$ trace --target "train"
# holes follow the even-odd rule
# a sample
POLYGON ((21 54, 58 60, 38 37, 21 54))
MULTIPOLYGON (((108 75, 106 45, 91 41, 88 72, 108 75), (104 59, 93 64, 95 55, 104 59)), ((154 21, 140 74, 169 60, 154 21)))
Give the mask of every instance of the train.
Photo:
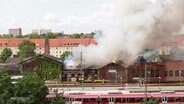
POLYGON ((165 92, 167 91, 162 92, 146 93, 133 93, 128 91, 122 90, 111 90, 107 91, 65 91, 63 94, 63 96, 65 100, 65 104, 144 104, 145 98, 148 102, 150 101, 155 102, 150 104, 184 104, 184 92, 170 92, 172 91, 165 92))

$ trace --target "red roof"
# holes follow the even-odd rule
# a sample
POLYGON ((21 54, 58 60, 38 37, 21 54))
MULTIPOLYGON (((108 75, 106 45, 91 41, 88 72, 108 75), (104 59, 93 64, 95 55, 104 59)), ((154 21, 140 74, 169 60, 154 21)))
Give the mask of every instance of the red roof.
POLYGON ((36 47, 44 47, 45 45, 45 39, 30 39, 30 41, 35 43, 36 47))
MULTIPOLYGON (((49 43, 50 47, 72 47, 76 46, 76 47, 80 45, 87 46, 91 44, 97 44, 96 40, 94 39, 87 38, 77 39, 62 38, 60 39, 49 39, 49 43)), ((0 46, 3 47, 15 47, 19 45, 24 39, 22 38, 13 38, 9 39, 0 39, 0 46)), ((35 43, 36 47, 44 47, 45 45, 45 39, 29 39, 30 41, 35 43)))
POLYGON ((77 39, 75 39, 71 38, 73 39, 69 38, 62 38, 58 39, 49 39, 50 46, 53 47, 68 47, 73 46, 71 47, 75 46, 84 45, 82 46, 87 46, 91 44, 97 44, 96 40, 87 38, 77 39))
MULTIPOLYGON (((10 39, 0 39, 0 46, 3 47, 16 47, 24 40, 26 39, 20 38, 12 38, 10 39)), ((45 39, 30 39, 31 42, 34 42, 37 47, 44 47, 45 41, 45 39)))
POLYGON ((11 39, 0 39, 0 46, 5 47, 14 47, 21 43, 23 39, 18 38, 15 38, 11 39))

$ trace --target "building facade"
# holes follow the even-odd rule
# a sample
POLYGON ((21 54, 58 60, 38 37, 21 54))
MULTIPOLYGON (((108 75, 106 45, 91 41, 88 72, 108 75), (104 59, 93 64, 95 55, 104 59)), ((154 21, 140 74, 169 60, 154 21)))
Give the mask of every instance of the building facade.
MULTIPOLYGON (((15 55, 17 55, 18 51, 19 51, 18 46, 24 39, 18 38, 15 38, 11 39, 0 39, 0 51, 1 53, 3 49, 6 48, 10 48, 12 51, 12 56, 15 55)), ((30 40, 32 42, 34 42, 36 46, 35 52, 37 53, 35 54, 41 54, 46 53, 45 50, 45 45, 46 47, 45 43, 45 39, 27 39, 30 40)))
POLYGON ((164 72, 165 68, 164 70, 164 64, 161 62, 137 62, 133 64, 134 65, 129 66, 128 71, 128 82, 136 82, 143 83, 145 80, 145 74, 147 74, 147 79, 148 83, 154 83, 152 82, 156 83, 160 80, 162 82, 166 81, 165 80, 164 72))
POLYGON ((171 57, 163 58, 163 62, 165 67, 164 69, 164 73, 165 81, 170 82, 174 82, 178 81, 178 82, 182 81, 180 82, 184 81, 184 60, 183 60, 184 58, 180 56, 181 57, 171 57))
POLYGON ((21 35, 22 35, 22 29, 20 28, 16 28, 18 29, 9 29, 9 34, 14 36, 21 35))
POLYGON ((32 30, 32 33, 42 34, 46 34, 52 32, 52 30, 50 29, 39 29, 41 30, 37 29, 33 29, 35 30, 32 30))
MULTIPOLYGON (((67 39, 60 38, 62 39, 27 39, 30 40, 32 42, 34 42, 36 46, 35 52, 37 53, 35 54, 45 54, 43 53, 47 54, 60 58, 60 57, 65 51, 74 52, 76 51, 77 47, 82 46, 89 46, 91 44, 97 44, 97 42, 93 39, 86 38, 82 39, 73 39, 65 38, 67 39)), ((1 53, 4 48, 10 48, 12 51, 13 55, 16 55, 18 51, 19 51, 18 46, 24 39, 20 38, 12 38, 10 39, 0 39, 0 51, 1 53)))
POLYGON ((76 49, 80 46, 88 46, 92 44, 95 45, 98 43, 93 39, 86 38, 80 39, 71 39, 65 38, 61 38, 59 39, 49 39, 49 47, 50 47, 49 49, 50 55, 54 56, 59 58, 61 54, 62 54, 67 51, 70 52, 75 52, 79 51, 76 49))

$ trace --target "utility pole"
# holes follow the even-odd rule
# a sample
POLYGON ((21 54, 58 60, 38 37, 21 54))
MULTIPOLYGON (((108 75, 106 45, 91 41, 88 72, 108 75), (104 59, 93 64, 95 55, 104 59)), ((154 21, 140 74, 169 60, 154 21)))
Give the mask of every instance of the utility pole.
POLYGON ((145 63, 145 98, 144 102, 146 102, 143 104, 147 104, 147 65, 145 63))

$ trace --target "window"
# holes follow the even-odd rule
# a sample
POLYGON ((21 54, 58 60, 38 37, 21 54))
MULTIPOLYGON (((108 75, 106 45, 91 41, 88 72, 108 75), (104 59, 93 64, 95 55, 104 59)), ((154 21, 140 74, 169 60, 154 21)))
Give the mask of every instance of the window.
POLYGON ((181 76, 184 76, 184 70, 182 71, 181 72, 181 76))
POLYGON ((135 70, 132 71, 132 76, 134 77, 138 77, 138 72, 137 74, 135 70))
POLYGON ((155 72, 155 77, 159 77, 160 76, 160 72, 161 71, 157 70, 155 72))
POLYGON ((167 71, 164 71, 164 76, 167 77, 167 71))
POLYGON ((176 70, 175 72, 175 76, 179 76, 179 70, 176 70))
POLYGON ((173 71, 169 71, 169 76, 172 77, 173 75, 173 71))
POLYGON ((148 72, 148 76, 152 77, 154 77, 154 70, 151 70, 149 74, 148 72), (150 75, 151 75, 152 76, 150 76, 150 75))

